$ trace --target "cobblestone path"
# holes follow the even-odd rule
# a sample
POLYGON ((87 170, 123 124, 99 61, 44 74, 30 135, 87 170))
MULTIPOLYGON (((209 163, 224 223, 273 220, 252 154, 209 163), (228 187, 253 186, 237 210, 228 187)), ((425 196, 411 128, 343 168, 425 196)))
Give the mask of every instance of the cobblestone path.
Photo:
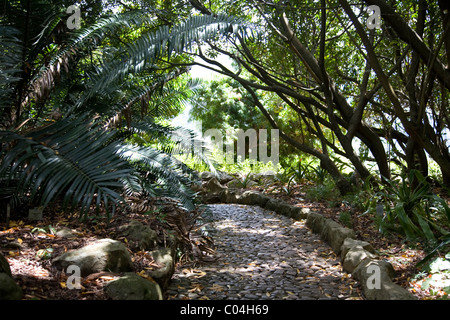
POLYGON ((347 274, 343 272, 340 261, 329 246, 307 228, 304 221, 297 221, 271 212, 256 206, 247 206, 232 204, 215 204, 210 206, 212 212, 213 230, 212 234, 217 250, 221 257, 216 261, 192 268, 181 266, 176 270, 167 292, 167 298, 171 299, 250 300, 274 300, 287 299, 291 300, 352 299, 359 299, 360 295, 355 281, 347 274))

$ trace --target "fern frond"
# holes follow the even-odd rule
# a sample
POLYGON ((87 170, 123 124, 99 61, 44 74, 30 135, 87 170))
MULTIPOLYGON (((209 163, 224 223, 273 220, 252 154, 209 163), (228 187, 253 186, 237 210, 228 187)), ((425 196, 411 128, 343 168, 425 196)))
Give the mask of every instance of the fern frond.
POLYGON ((135 177, 133 181, 134 185, 131 189, 135 191, 144 191, 153 197, 169 197, 177 200, 188 210, 195 210, 194 198, 194 194, 190 188, 189 169, 176 159, 171 156, 153 148, 128 145, 124 145, 121 150, 123 157, 132 163, 139 164, 139 169, 147 172, 135 177), (136 185, 140 185, 142 188, 138 189, 136 185), (140 183, 136 182, 140 179, 140 183))
POLYGON ((210 39, 217 36, 231 36, 237 33, 241 26, 242 21, 232 17, 224 16, 193 16, 186 21, 179 24, 171 29, 167 26, 163 26, 152 32, 145 33, 128 46, 124 52, 118 57, 112 61, 104 61, 98 71, 97 75, 93 76, 88 86, 89 90, 77 105, 81 105, 98 92, 101 92, 117 81, 121 81, 130 74, 138 74, 147 68, 154 66, 158 59, 164 56, 170 57, 175 53, 181 53, 186 50, 193 50, 193 44, 201 41, 210 39))
POLYGON ((102 204, 107 208, 123 201, 120 192, 122 185, 121 180, 131 173, 131 169, 126 161, 121 158, 118 142, 111 142, 112 133, 106 131, 99 125, 83 119, 68 118, 23 135, 10 131, 0 131, 0 138, 4 143, 0 153, 2 162, 0 169, 0 176, 4 176, 7 171, 11 177, 16 173, 21 173, 17 188, 19 194, 29 194, 31 199, 39 199, 41 205, 45 206, 62 194, 64 205, 80 206, 81 210, 81 215, 86 214, 92 204, 99 208, 102 204))

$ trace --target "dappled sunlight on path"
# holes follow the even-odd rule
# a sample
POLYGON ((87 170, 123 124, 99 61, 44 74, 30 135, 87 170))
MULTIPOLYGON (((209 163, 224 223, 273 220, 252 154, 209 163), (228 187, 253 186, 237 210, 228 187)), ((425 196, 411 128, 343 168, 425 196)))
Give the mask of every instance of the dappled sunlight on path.
POLYGON ((296 300, 315 299, 354 299, 360 297, 356 282, 347 274, 342 272, 340 262, 330 247, 320 240, 319 236, 311 232, 305 225, 304 221, 297 221, 254 206, 247 206, 232 204, 211 204, 213 230, 212 235, 220 258, 216 261, 194 268, 180 266, 176 272, 167 293, 169 299, 292 299, 296 300))

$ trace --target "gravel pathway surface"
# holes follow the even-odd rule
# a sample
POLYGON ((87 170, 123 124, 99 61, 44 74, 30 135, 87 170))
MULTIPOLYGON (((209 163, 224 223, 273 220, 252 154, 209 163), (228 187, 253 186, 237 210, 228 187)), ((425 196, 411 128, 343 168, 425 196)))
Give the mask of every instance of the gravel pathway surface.
POLYGON ((212 235, 220 258, 214 262, 203 264, 194 268, 183 266, 177 268, 167 292, 167 299, 200 299, 223 300, 274 300, 287 299, 292 300, 361 299, 357 284, 349 275, 342 271, 341 263, 328 244, 324 243, 319 236, 311 232, 305 225, 305 221, 298 221, 279 215, 256 206, 248 206, 232 204, 215 204, 210 206, 212 213, 212 235))

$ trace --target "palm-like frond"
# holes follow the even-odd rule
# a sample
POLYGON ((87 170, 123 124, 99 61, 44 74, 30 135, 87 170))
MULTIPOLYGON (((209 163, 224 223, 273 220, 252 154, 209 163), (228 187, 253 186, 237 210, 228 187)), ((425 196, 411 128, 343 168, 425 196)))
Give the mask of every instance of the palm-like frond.
POLYGON ((113 83, 122 80, 130 74, 137 74, 150 67, 154 66, 157 60, 163 56, 171 57, 175 53, 181 53, 186 50, 192 50, 193 45, 201 41, 211 39, 218 36, 231 36, 239 31, 242 23, 240 20, 226 16, 193 16, 186 21, 179 24, 172 28, 168 26, 162 26, 155 31, 143 34, 129 45, 127 47, 120 56, 111 61, 105 61, 98 71, 96 75, 92 75, 88 90, 78 103, 79 106, 83 104, 90 98, 98 92, 102 92, 113 83))
MULTIPOLYGON (((131 11, 117 14, 101 19, 91 26, 75 31, 61 47, 58 51, 54 53, 46 64, 42 65, 33 77, 31 81, 32 90, 30 90, 30 97, 35 97, 39 98, 43 93, 55 85, 54 79, 59 78, 62 71, 68 72, 70 63, 73 58, 88 54, 87 48, 95 49, 108 34, 112 34, 124 28, 129 28, 141 26, 144 22, 148 25, 152 23, 147 14, 141 11, 131 11)), ((55 28, 64 21, 61 18, 62 12, 61 12, 48 21, 39 35, 37 43, 33 47, 34 51, 41 50, 43 45, 46 44, 46 38, 50 36, 55 28)))
MULTIPOLYGON (((181 106, 187 97, 185 89, 179 90, 168 82, 180 75, 167 73, 159 68, 160 58, 167 57, 192 49, 194 44, 203 40, 232 35, 239 30, 240 20, 221 16, 195 16, 173 27, 156 25, 144 12, 133 12, 109 17, 101 20, 94 25, 73 33, 73 37, 62 47, 57 42, 43 59, 36 57, 31 65, 33 78, 27 79, 27 92, 33 85, 38 96, 40 87, 54 90, 55 80, 63 68, 68 68, 70 57, 77 55, 81 59, 91 49, 99 49, 105 59, 100 66, 95 66, 92 74, 84 73, 83 79, 76 79, 76 89, 65 87, 67 95, 58 103, 67 107, 68 97, 76 102, 77 114, 83 109, 92 108, 92 102, 96 101, 105 108, 111 108, 111 102, 115 100, 112 113, 139 102, 148 109, 143 114, 151 121, 135 123, 127 128, 119 130, 108 128, 102 121, 110 116, 111 112, 100 113, 97 123, 86 117, 69 117, 22 133, 18 131, 0 131, 0 182, 5 184, 14 196, 26 196, 44 206, 57 199, 62 199, 65 206, 79 207, 83 216, 93 206, 99 209, 102 205, 107 209, 123 202, 122 191, 140 192, 150 196, 166 196, 177 199, 189 210, 194 209, 194 196, 189 187, 193 172, 174 156, 182 152, 188 152, 208 163, 208 158, 193 132, 179 128, 170 128, 156 125, 153 118, 169 114, 181 106), (106 34, 124 27, 140 26, 144 30, 154 30, 142 34, 131 44, 124 48, 102 49, 99 45, 106 34), (159 149, 151 147, 152 143, 137 146, 126 143, 119 134, 126 130, 148 136, 162 134, 164 138, 155 139, 162 144, 154 143, 159 149), (144 78, 150 74, 152 79, 144 78)), ((15 72, 14 65, 26 63, 16 59, 15 51, 22 52, 20 41, 14 41, 14 34, 11 29, 6 42, 0 43, 1 53, 9 53, 0 57, 0 94, 2 99, 17 79, 11 77, 15 72)), ((48 43, 48 39, 61 21, 56 14, 47 20, 45 27, 35 40, 37 55, 48 43)))
POLYGON ((173 156, 178 155, 189 155, 200 163, 204 163, 208 166, 210 171, 214 172, 215 170, 210 151, 205 145, 204 140, 191 130, 181 127, 174 127, 161 125, 156 123, 150 118, 144 118, 142 121, 134 122, 127 129, 129 135, 137 135, 142 137, 141 144, 151 144, 152 141, 158 141, 157 146, 155 148, 173 156))
MULTIPOLYGON (((160 117, 169 117, 178 113, 185 105, 187 100, 195 91, 198 86, 198 82, 189 80, 175 83, 173 81, 188 71, 184 68, 180 69, 177 68, 171 72, 159 74, 155 74, 147 71, 142 74, 137 75, 128 81, 120 83, 113 83, 102 91, 97 92, 95 96, 95 100, 102 99, 111 100, 112 103, 104 110, 100 110, 96 109, 91 111, 101 114, 106 117, 115 117, 120 113, 125 116, 128 125, 132 120, 129 114, 125 110, 133 109, 137 115, 141 118, 149 115, 155 118, 160 117)), ((91 105, 91 99, 89 105, 91 105)))
POLYGON ((156 118, 162 115, 165 115, 169 117, 175 116, 189 104, 189 98, 196 94, 196 92, 199 87, 199 81, 194 79, 180 85, 173 85, 173 83, 168 83, 158 91, 154 92, 152 99, 144 102, 149 105, 149 109, 148 113, 151 117, 156 118))
POLYGON ((19 181, 16 186, 16 194, 28 194, 31 199, 36 198, 40 199, 40 204, 45 206, 57 197, 63 193, 64 204, 80 205, 82 214, 86 212, 94 202, 98 209, 103 202, 105 207, 121 202, 120 190, 124 184, 120 181, 132 172, 129 165, 120 155, 118 142, 111 142, 113 133, 105 131, 100 125, 81 119, 68 118, 23 135, 10 131, 0 131, 0 138, 3 142, 1 153, 2 163, 0 169, 0 176, 13 175, 17 172, 21 172, 19 181))
POLYGON ((190 188, 189 168, 170 155, 150 147, 145 147, 128 145, 124 145, 121 149, 124 158, 138 166, 139 170, 146 172, 137 176, 131 180, 135 183, 127 188, 133 192, 146 193, 153 197, 169 197, 179 200, 185 209, 194 211, 195 207, 193 200, 195 195, 190 188))

